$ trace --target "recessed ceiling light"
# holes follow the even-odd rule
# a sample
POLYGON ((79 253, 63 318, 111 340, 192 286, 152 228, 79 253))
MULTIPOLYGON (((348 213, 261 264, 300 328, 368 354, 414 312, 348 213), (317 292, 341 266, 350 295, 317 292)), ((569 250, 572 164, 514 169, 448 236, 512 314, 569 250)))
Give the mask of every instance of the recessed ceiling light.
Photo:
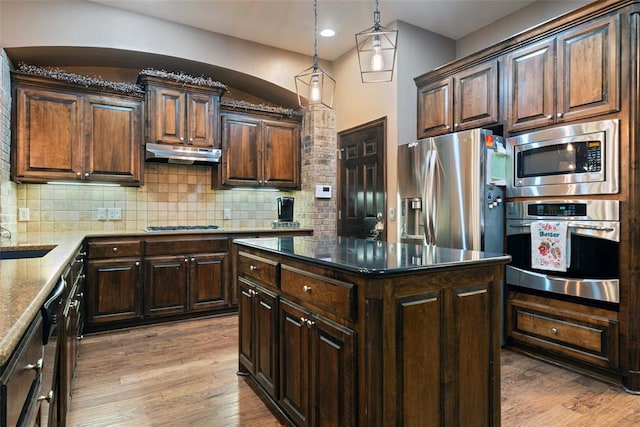
POLYGON ((323 29, 320 33, 321 36, 326 37, 332 37, 335 35, 335 31, 331 29, 323 29))

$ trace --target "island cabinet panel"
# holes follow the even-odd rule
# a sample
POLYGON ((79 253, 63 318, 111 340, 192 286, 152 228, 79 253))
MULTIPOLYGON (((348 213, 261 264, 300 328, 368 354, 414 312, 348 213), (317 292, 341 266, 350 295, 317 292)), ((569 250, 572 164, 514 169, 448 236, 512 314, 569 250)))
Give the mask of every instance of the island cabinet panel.
POLYGON ((239 351, 241 370, 246 370, 252 373, 260 385, 265 389, 272 399, 277 399, 278 393, 278 367, 278 347, 277 343, 278 331, 278 298, 276 294, 240 278, 238 285, 240 289, 239 309, 244 314, 240 320, 240 336, 239 351))
POLYGON ((620 107, 619 95, 620 89, 620 56, 619 15, 613 15, 591 21, 529 46, 518 49, 507 55, 505 61, 507 126, 509 131, 518 131, 600 115, 618 111, 620 107))
MULTIPOLYGON (((355 266, 346 271, 342 264, 352 262, 342 259, 338 262, 315 261, 321 253, 342 253, 350 243, 345 241, 339 249, 325 248, 306 257, 288 255, 272 248, 279 247, 275 239, 235 240, 234 257, 240 294, 240 371, 250 375, 292 425, 301 426, 467 426, 500 426, 500 290, 503 264, 509 257, 471 266, 445 264, 440 268, 397 269, 397 260, 393 262, 393 274, 384 270, 372 272, 367 268, 355 266), (261 285, 269 289, 269 307, 278 306, 276 337, 273 329, 259 331, 256 327, 256 297, 261 285), (278 358, 276 386, 265 385, 256 373, 257 354, 269 348, 266 343, 256 344, 268 336, 277 347, 265 360, 272 363, 274 353, 278 358), (268 284, 260 281, 261 265, 275 272, 268 284)), ((317 244, 299 236, 294 243, 296 253, 317 244)), ((271 310, 263 322, 275 322, 271 310)), ((370 261, 378 268, 387 261, 370 261)), ((407 252, 413 248, 393 248, 407 252)))
POLYGON ((281 328, 280 333, 280 402, 284 410, 298 426, 356 426, 355 383, 355 332, 282 298, 280 305, 281 328))
POLYGON ((499 406, 499 372, 495 365, 499 360, 499 331, 496 327, 499 314, 499 290, 492 271, 475 271, 462 269, 434 275, 426 280, 420 293, 414 284, 397 285, 394 292, 383 305, 387 305, 392 312, 385 315, 390 323, 391 342, 384 340, 376 345, 393 349, 385 376, 381 377, 380 383, 393 388, 395 393, 385 393, 386 399, 382 403, 386 425, 447 426, 451 425, 480 426, 498 425, 500 415, 495 408, 499 406), (428 363, 422 358, 409 355, 427 355, 428 363))
POLYGON ((111 239, 90 240, 87 244, 87 263, 86 286, 86 321, 89 329, 97 325, 135 320, 142 317, 141 259, 142 249, 142 242, 138 240, 111 239))

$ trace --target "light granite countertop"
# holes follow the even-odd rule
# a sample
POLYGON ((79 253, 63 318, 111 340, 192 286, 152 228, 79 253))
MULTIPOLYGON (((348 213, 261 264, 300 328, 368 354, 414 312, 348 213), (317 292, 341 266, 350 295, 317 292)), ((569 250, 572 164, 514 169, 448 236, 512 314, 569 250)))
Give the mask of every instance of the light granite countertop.
MULTIPOLYGON (((172 231, 148 233, 143 231, 86 232, 26 233, 15 236, 10 240, 3 237, 0 241, 0 251, 7 251, 28 246, 34 249, 55 245, 49 253, 41 258, 19 259, 0 259, 0 367, 7 361, 34 318, 37 314, 62 273, 86 237, 137 236, 144 237, 179 234, 227 234, 236 237, 249 237, 252 233, 269 234, 283 233, 295 230, 277 229, 261 229, 239 230, 220 229, 206 232, 200 231, 172 231)), ((313 231, 308 229, 297 229, 294 231, 313 231)))

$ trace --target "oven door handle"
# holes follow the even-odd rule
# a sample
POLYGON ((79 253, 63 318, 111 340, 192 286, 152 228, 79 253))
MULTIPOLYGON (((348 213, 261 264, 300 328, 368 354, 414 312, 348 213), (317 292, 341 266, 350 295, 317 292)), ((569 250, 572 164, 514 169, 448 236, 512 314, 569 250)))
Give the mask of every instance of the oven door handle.
MULTIPOLYGON (((591 225, 585 224, 578 224, 569 222, 568 227, 570 228, 601 231, 611 232, 616 230, 612 227, 591 225)), ((530 227, 532 223, 530 222, 522 222, 517 224, 510 224, 509 226, 513 228, 530 227)))

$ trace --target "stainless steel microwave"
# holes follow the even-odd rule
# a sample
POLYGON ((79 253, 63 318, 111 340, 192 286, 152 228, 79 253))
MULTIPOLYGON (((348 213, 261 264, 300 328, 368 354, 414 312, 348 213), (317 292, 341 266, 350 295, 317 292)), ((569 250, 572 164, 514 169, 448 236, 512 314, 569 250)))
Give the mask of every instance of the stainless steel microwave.
POLYGON ((616 194, 619 190, 619 121, 614 119, 567 125, 533 132, 513 137, 507 139, 507 149, 509 157, 507 173, 506 197, 524 197, 611 194, 616 194))

